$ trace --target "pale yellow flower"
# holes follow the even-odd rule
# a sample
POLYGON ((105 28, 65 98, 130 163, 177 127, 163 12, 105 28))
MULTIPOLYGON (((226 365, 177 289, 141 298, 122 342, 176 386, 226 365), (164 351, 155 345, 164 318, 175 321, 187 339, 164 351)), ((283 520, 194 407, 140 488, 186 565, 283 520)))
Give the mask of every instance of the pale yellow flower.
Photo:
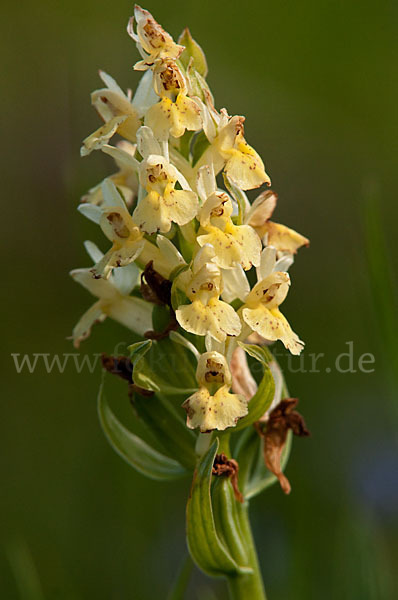
POLYGON ((146 70, 152 66, 155 60, 166 58, 177 59, 185 48, 175 43, 173 39, 161 26, 148 11, 143 9, 139 6, 135 5, 134 12, 134 16, 130 18, 127 28, 127 32, 136 43, 143 60, 136 63, 134 67, 135 70, 146 70), (136 33, 134 30, 134 23, 136 23, 136 33))
POLYGON ((133 104, 130 98, 126 95, 113 78, 103 71, 99 71, 99 75, 107 87, 94 91, 91 95, 91 100, 92 104, 104 121, 106 123, 115 117, 126 116, 125 120, 118 127, 117 132, 123 137, 131 142, 135 142, 137 129, 141 125, 137 108, 133 104))
POLYGON ((219 342, 225 341, 227 335, 234 336, 239 335, 241 328, 240 320, 234 309, 228 304, 219 299, 222 290, 221 281, 221 273, 219 267, 212 261, 215 255, 214 250, 210 245, 205 245, 198 253, 193 262, 193 268, 191 273, 183 273, 181 279, 184 283, 184 290, 191 303, 179 306, 176 312, 176 318, 182 328, 189 332, 202 336, 207 336, 219 342))
POLYGON ((285 272, 280 272, 271 273, 257 283, 247 297, 244 305, 241 310, 243 319, 252 330, 260 335, 267 340, 272 341, 281 340, 285 347, 293 354, 298 355, 302 351, 304 344, 292 330, 287 320, 279 310, 279 306, 283 302, 287 295, 290 284, 290 276, 285 272))
POLYGON ((105 201, 101 207, 82 204, 79 208, 82 213, 93 220, 98 222, 101 228, 110 241, 112 241, 112 246, 108 252, 101 258, 91 270, 95 278, 108 278, 113 268, 127 265, 131 263, 138 257, 142 250, 144 245, 143 235, 133 220, 125 205, 124 201, 117 190, 114 184, 109 180, 105 180, 102 185, 102 193, 105 201))
POLYGON ((179 68, 173 60, 165 60, 157 63, 154 69, 154 90, 161 99, 150 107, 145 116, 145 125, 150 126, 158 140, 167 140, 170 135, 176 138, 180 137, 184 134, 186 130, 199 131, 202 127, 201 110, 198 104, 192 99, 187 96, 187 89, 185 80, 183 75, 179 68))
POLYGON ((188 223, 197 215, 198 199, 196 193, 191 190, 187 182, 180 172, 161 153, 161 149, 152 132, 148 127, 142 127, 137 134, 140 152, 144 158, 140 165, 140 183, 147 193, 139 202, 133 214, 133 218, 141 230, 149 234, 160 232, 165 233, 169 231, 172 221, 182 226, 188 223), (176 189, 177 181, 183 189, 176 189))
POLYGON ((287 252, 294 255, 300 247, 309 245, 309 240, 300 234, 284 225, 270 221, 272 215, 277 203, 277 195, 270 190, 261 194, 256 198, 246 216, 245 222, 253 227, 257 232, 261 239, 266 239, 266 244, 275 247, 278 252, 287 252))
POLYGON ((224 192, 217 190, 213 169, 206 166, 199 169, 198 180, 198 191, 201 198, 204 203, 200 211, 199 216, 201 227, 197 240, 200 246, 211 244, 215 250, 214 262, 221 268, 228 269, 240 265, 246 270, 259 265, 261 249, 261 241, 253 228, 248 225, 234 225, 231 217, 233 210, 232 203, 228 195, 224 192))
POLYGON ((201 432, 206 432, 214 430, 224 430, 229 427, 235 426, 238 420, 248 413, 247 401, 243 395, 229 393, 232 382, 231 374, 224 356, 218 352, 212 351, 200 355, 196 375, 199 386, 198 391, 191 395, 183 404, 187 414, 187 426, 192 429, 199 427, 201 432))
MULTIPOLYGON (((84 314, 73 329, 72 337, 75 347, 79 346, 80 342, 87 338, 90 334, 92 326, 97 322, 101 322, 108 316, 122 324, 137 334, 142 335, 152 328, 152 309, 150 304, 141 299, 129 295, 134 286, 138 283, 138 269, 134 264, 115 271, 107 280, 93 278, 92 269, 77 269, 71 272, 72 278, 79 283, 98 299, 84 314)), ((91 242, 85 242, 85 248, 94 262, 100 262, 104 254, 91 242)))
POLYGON ((246 190, 259 187, 265 183, 270 184, 270 179, 266 173, 262 159, 257 153, 246 141, 244 137, 244 122, 245 118, 242 116, 236 116, 230 117, 226 111, 222 108, 218 124, 218 131, 216 136, 211 140, 211 144, 206 150, 198 162, 198 167, 213 163, 216 174, 224 168, 225 172, 234 184, 243 190, 246 190))

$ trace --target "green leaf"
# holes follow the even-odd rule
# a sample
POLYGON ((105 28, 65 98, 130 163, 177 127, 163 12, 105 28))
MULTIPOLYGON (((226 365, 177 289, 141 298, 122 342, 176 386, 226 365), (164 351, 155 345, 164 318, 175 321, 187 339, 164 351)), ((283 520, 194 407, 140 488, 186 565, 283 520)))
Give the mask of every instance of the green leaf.
POLYGON ((270 361, 270 352, 263 347, 245 344, 241 342, 237 342, 246 352, 257 360, 263 365, 264 373, 256 393, 250 400, 248 408, 248 414, 238 421, 237 425, 235 426, 234 431, 238 431, 257 421, 261 418, 271 405, 275 392, 275 385, 273 376, 268 365, 270 361))
POLYGON ((185 49, 179 58, 186 70, 192 57, 193 60, 193 66, 200 75, 206 77, 208 70, 205 54, 199 44, 193 39, 189 29, 185 28, 180 36, 178 40, 178 44, 185 46, 185 49))
POLYGON ((252 472, 254 463, 258 458, 260 443, 260 437, 254 428, 255 427, 249 427, 242 431, 239 437, 234 451, 234 455, 239 465, 239 486, 242 493, 246 498, 247 488, 250 483, 250 479, 252 472))
POLYGON ((193 480, 191 494, 187 504, 186 522, 187 530, 187 544, 192 557, 198 567, 211 576, 224 575, 235 575, 242 571, 227 549, 217 533, 215 525, 210 493, 212 474, 212 469, 219 442, 217 438, 209 449, 202 457, 198 464, 193 480))
POLYGON ((196 460, 195 448, 196 436, 193 431, 187 428, 184 418, 185 414, 182 408, 179 410, 174 406, 168 397, 156 395, 146 397, 136 394, 134 397, 134 405, 137 413, 147 427, 148 431, 153 438, 161 447, 166 454, 175 459, 191 471, 195 468, 196 460))
POLYGON ((237 203, 238 205, 238 211, 237 225, 242 225, 244 221, 245 214, 248 203, 247 197, 243 191, 234 184, 232 182, 228 176, 224 172, 223 174, 224 182, 228 190, 237 203))
POLYGON ((103 389, 105 383, 102 382, 98 398, 98 412, 101 425, 104 432, 110 444, 114 449, 124 460, 138 471, 150 478, 157 480, 173 480, 182 477, 188 473, 179 463, 155 450, 140 438, 125 428, 116 417, 110 408, 106 400, 103 389))
POLYGON ((129 348, 133 364, 133 380, 136 385, 148 390, 167 395, 191 395, 197 388, 194 359, 186 349, 166 338, 149 344, 150 340, 140 343, 143 345, 135 344, 129 348))

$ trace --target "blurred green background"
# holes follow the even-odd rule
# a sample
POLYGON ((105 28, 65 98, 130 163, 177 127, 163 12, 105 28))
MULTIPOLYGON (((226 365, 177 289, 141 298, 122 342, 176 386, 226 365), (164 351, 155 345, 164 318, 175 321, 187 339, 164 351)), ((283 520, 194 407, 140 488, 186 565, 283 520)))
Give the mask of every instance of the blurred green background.
MULTIPOLYGON (((252 502, 252 518, 269 600, 334 599, 397 599, 396 565, 398 560, 397 377, 397 300, 392 275, 397 266, 397 41, 398 3, 391 1, 250 1, 152 2, 146 6, 176 38, 186 24, 205 50, 210 68, 209 79, 218 107, 226 106, 231 114, 246 114, 246 136, 264 158, 279 197, 276 218, 311 238, 310 250, 302 249, 292 271, 293 286, 283 310, 306 344, 305 365, 282 356, 291 394, 300 398, 300 407, 313 437, 295 441, 287 472, 294 491, 288 498, 276 486, 252 502), (337 372, 334 362, 352 340, 356 372, 337 372), (376 357, 372 374, 358 371, 358 358, 368 352, 376 357), (315 372, 309 372, 313 353, 324 353, 315 372)), ((105 441, 95 413, 100 371, 77 373, 72 364, 48 374, 42 361, 31 375, 25 367, 18 375, 11 353, 47 353, 51 356, 75 351, 66 337, 92 299, 67 276, 70 269, 89 265, 81 243, 88 238, 105 243, 95 228, 74 210, 81 195, 113 169, 109 159, 97 152, 82 161, 79 157, 80 141, 100 124, 90 104, 89 93, 100 86, 99 67, 112 74, 123 88, 136 86, 137 76, 131 69, 139 54, 124 30, 133 5, 124 0, 17 1, 4 6, 0 44, 5 77, 0 98, 3 136, 2 183, 3 298, 2 360, 0 597, 7 600, 164 599, 184 553, 184 507, 190 482, 162 484, 143 479, 118 458, 105 441)), ((117 344, 131 342, 129 332, 110 321, 96 328, 81 353, 112 352, 117 344)), ((225 598, 225 587, 195 572, 187 598, 225 598)), ((132 419, 123 387, 112 405, 127 422, 132 419)))

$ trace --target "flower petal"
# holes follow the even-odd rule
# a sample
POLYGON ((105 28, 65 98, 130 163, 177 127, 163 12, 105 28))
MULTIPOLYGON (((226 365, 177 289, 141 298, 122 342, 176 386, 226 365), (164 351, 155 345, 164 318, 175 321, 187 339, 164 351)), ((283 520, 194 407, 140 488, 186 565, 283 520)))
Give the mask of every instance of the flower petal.
POLYGON ((76 325, 73 330, 72 335, 73 343, 76 349, 78 348, 81 342, 88 338, 91 332, 92 326, 97 322, 103 321, 106 317, 101 308, 101 302, 96 302, 85 312, 76 325))
POLYGON ((266 339, 272 341, 280 340, 289 351, 295 355, 299 355, 304 347, 304 343, 299 338, 292 330, 287 320, 277 308, 270 310, 261 304, 254 308, 243 308, 242 314, 245 322, 250 326, 252 330, 256 332, 266 339))
POLYGON ((270 179, 266 173, 263 162, 258 154, 245 140, 242 136, 238 136, 235 146, 229 153, 230 154, 225 167, 225 171, 229 178, 239 187, 243 190, 248 190, 259 187, 265 183, 270 184, 270 179))
POLYGON ((183 406, 187 412, 187 426, 192 429, 199 427, 201 432, 211 431, 215 429, 220 430, 235 426, 237 421, 248 413, 247 403, 243 396, 229 393, 228 386, 222 386, 212 397, 205 387, 201 388, 184 402, 183 406))
POLYGON ((104 144, 107 144, 111 137, 115 134, 122 123, 128 118, 125 114, 121 116, 115 116, 99 128, 93 133, 83 140, 83 144, 80 150, 81 157, 90 154, 94 150, 101 149, 104 144))
POLYGON ((207 228, 210 232, 204 235, 200 235, 197 239, 200 246, 209 243, 214 247, 216 252, 215 261, 220 267, 226 269, 234 267, 239 264, 246 270, 258 265, 260 261, 261 243, 260 239, 254 230, 249 226, 235 226, 231 225, 226 232, 216 227, 207 228))
POLYGON ((216 340, 220 342, 224 341, 227 335, 235 336, 239 335, 241 328, 240 319, 232 307, 224 302, 216 299, 211 299, 208 305, 204 305, 199 301, 195 301, 188 305, 181 305, 176 312, 176 318, 179 323, 186 331, 200 335, 206 335, 207 332, 216 340))
POLYGON ((292 254, 296 254, 298 249, 303 246, 309 246, 309 240, 294 230, 289 228, 284 225, 268 221, 261 227, 256 230, 261 238, 268 233, 268 244, 274 246, 278 251, 289 252, 292 254))

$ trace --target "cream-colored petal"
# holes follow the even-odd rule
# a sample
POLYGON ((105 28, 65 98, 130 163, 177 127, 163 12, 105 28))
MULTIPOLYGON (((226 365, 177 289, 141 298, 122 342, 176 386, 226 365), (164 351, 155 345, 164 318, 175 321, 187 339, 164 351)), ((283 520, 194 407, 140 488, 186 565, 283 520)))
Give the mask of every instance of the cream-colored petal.
POLYGON ((126 115, 114 117, 99 128, 93 133, 83 140, 83 144, 80 150, 81 157, 90 154, 94 150, 101 149, 104 144, 107 144, 111 137, 115 134, 122 123, 127 119, 126 115))
POLYGON ((265 305, 270 309, 277 307, 283 302, 287 295, 290 284, 290 278, 287 272, 273 272, 254 286, 246 300, 246 304, 251 308, 257 306, 257 304, 261 303, 265 305))
POLYGON ((198 194, 203 204, 210 196, 216 192, 217 188, 213 165, 203 165, 198 171, 197 180, 197 188, 198 194))
POLYGON ((250 291, 250 286, 248 280, 242 267, 239 265, 232 269, 222 269, 222 299, 229 303, 238 298, 244 303, 250 291))
POLYGON ((134 211, 133 216, 134 220, 141 230, 149 234, 155 233, 159 231, 166 233, 170 230, 171 224, 171 220, 168 209, 163 202, 163 197, 155 191, 151 190, 146 197, 142 198, 134 211))
POLYGON ((108 300, 112 300, 117 292, 112 282, 113 281, 102 279, 94 279, 91 269, 75 269, 69 273, 72 278, 86 289, 93 295, 98 298, 108 300))
MULTIPOLYGON (((199 105, 192 99, 181 93, 178 96, 175 104, 181 124, 185 129, 192 131, 199 131, 202 127, 201 111, 199 105)), ((174 137, 178 137, 172 131, 171 133, 174 137)))
POLYGON ((215 227, 207 228, 210 232, 206 234, 198 236, 197 240, 200 246, 209 243, 215 248, 215 262, 222 268, 226 269, 234 267, 239 264, 246 270, 250 269, 253 265, 256 266, 260 263, 261 242, 255 231, 249 226, 232 226, 227 231, 223 231, 215 227))
POLYGON ((187 413, 187 426, 192 429, 199 427, 201 432, 216 430, 224 430, 229 427, 234 427, 239 419, 247 414, 248 410, 246 401, 243 396, 229 393, 227 386, 222 386, 212 397, 206 388, 201 388, 184 402, 183 405, 187 413))
POLYGON ((121 88, 117 83, 115 79, 104 71, 103 70, 99 70, 99 75, 101 79, 108 89, 122 96, 126 97, 124 92, 121 88))
POLYGON ((101 302, 97 302, 89 308, 83 315, 78 322, 74 328, 72 334, 73 343, 76 349, 78 348, 81 342, 88 338, 91 332, 91 328, 95 323, 103 321, 106 317, 101 308, 101 302))
POLYGON ((155 137, 153 132, 150 128, 146 126, 141 126, 137 132, 137 140, 138 150, 145 160, 149 155, 156 155, 161 156, 161 150, 160 145, 155 137))
POLYGON ((243 136, 239 136, 234 147, 225 155, 228 156, 225 168, 226 173, 233 183, 243 190, 248 190, 259 187, 265 183, 270 184, 270 179, 266 173, 262 159, 252 147, 248 145, 243 136))
POLYGON ((144 241, 142 239, 133 241, 128 240, 122 245, 115 243, 109 251, 104 256, 91 270, 94 278, 99 279, 101 278, 108 279, 113 269, 119 267, 123 267, 130 264, 138 258, 144 245, 144 241))
POLYGON ((136 146, 124 140, 119 142, 116 147, 109 145, 105 145, 102 147, 102 151, 110 156, 114 159, 117 166, 121 172, 138 172, 139 168, 139 163, 134 157, 136 146))
POLYGON ((196 216, 198 205, 198 200, 197 196, 194 192, 186 190, 177 190, 173 189, 165 193, 163 200, 165 205, 168 209, 171 220, 181 226, 185 225, 189 222, 196 216))
POLYGON ((259 282, 264 279, 270 275, 274 269, 276 262, 276 249, 272 246, 266 246, 261 253, 260 264, 257 269, 257 278, 259 282))
POLYGON ((95 263, 102 259, 103 257, 103 252, 99 249, 97 245, 91 241, 87 240, 84 242, 84 246, 86 251, 94 263, 95 263))
POLYGON ((295 254, 300 247, 309 245, 309 240, 300 234, 284 225, 268 221, 261 227, 257 228, 257 232, 261 238, 268 233, 268 244, 274 246, 279 251, 286 251, 295 254))
POLYGON ((103 120, 107 122, 115 117, 126 116, 125 120, 118 126, 117 132, 131 142, 135 142, 136 138, 136 133, 141 124, 137 112, 124 94, 122 95, 112 90, 106 89, 102 89, 92 93, 91 98, 91 102, 103 120))
POLYGON ((144 119, 145 125, 151 128, 159 141, 164 141, 168 139, 170 134, 170 130, 177 131, 178 135, 175 137, 180 137, 184 132, 184 130, 178 129, 178 119, 176 124, 175 119, 176 115, 173 102, 168 98, 162 98, 159 102, 153 105, 147 112, 144 119))
POLYGON ((151 70, 148 70, 141 78, 139 82, 135 93, 132 102, 132 104, 137 113, 140 118, 145 114, 150 107, 158 101, 158 98, 153 89, 153 75, 151 70))
POLYGON ((124 215, 124 213, 127 213, 125 203, 123 199, 117 189, 113 181, 109 177, 102 182, 103 205, 107 207, 116 207, 121 210, 121 215, 124 215))
POLYGON ((179 251, 169 239, 159 234, 156 239, 156 243, 163 256, 170 266, 170 271, 178 267, 186 264, 185 260, 179 251))
POLYGON ((145 332, 152 329, 152 308, 151 304, 139 298, 128 296, 124 296, 120 295, 115 302, 103 307, 104 312, 110 317, 123 325, 140 336, 144 336, 145 332))
POLYGON ((176 312, 177 321, 186 331, 200 335, 205 335, 208 333, 216 340, 220 342, 224 341, 227 335, 235 336, 239 335, 241 328, 240 319, 232 307, 224 302, 215 299, 210 301, 207 306, 196 300, 192 304, 180 306, 176 312))
POLYGON ((287 320, 277 308, 270 310, 263 305, 259 305, 255 308, 243 308, 242 313, 244 321, 250 326, 252 330, 256 332, 269 341, 281 340, 284 345, 292 354, 297 355, 302 351, 304 344, 292 330, 287 320))
POLYGON ((250 209, 246 215, 245 222, 254 227, 261 227, 269 220, 273 213, 277 202, 277 195, 271 190, 266 190, 259 195, 254 201, 250 209))

